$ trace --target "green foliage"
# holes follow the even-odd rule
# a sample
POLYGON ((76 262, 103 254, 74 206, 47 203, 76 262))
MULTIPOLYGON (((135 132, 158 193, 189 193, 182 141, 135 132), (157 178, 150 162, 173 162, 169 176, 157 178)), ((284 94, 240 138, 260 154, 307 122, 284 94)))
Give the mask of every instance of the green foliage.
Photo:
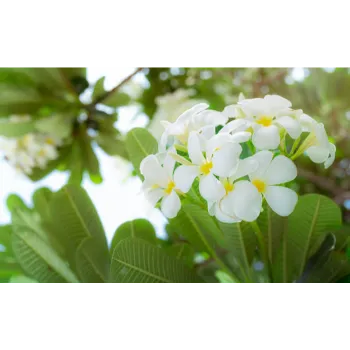
POLYGON ((32 122, 26 122, 14 123, 7 121, 0 120, 0 134, 1 136, 10 137, 19 137, 32 132, 35 130, 35 124, 32 122))

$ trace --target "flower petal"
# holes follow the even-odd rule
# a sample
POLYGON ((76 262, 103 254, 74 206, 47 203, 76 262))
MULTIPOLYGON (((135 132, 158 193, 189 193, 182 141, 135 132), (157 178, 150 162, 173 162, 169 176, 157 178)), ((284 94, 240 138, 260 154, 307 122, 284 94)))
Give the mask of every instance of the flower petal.
POLYGON ((155 189, 145 190, 144 195, 147 201, 154 207, 157 203, 164 195, 164 190, 159 188, 155 189))
POLYGON ((252 141, 255 147, 262 150, 274 149, 278 148, 280 141, 280 137, 278 127, 275 125, 271 125, 266 127, 263 126, 255 130, 252 139, 252 141))
POLYGON ((278 118, 277 117, 276 123, 282 126, 293 139, 297 139, 300 135, 302 131, 301 124, 296 120, 289 116, 283 116, 278 118))
POLYGON ((231 135, 228 133, 220 133, 216 135, 215 135, 206 142, 206 146, 205 149, 206 153, 206 157, 210 159, 215 151, 219 149, 225 144, 226 144, 231 141, 231 135))
POLYGON ((225 194, 225 190, 223 186, 220 181, 219 181, 211 174, 207 174, 209 175, 203 176, 200 180, 199 185, 199 189, 200 193, 205 200, 214 202, 222 198, 225 194))
POLYGON ((228 119, 223 113, 217 111, 211 110, 205 110, 195 115, 192 120, 192 125, 194 126, 201 127, 207 125, 225 125, 228 119))
POLYGON ((158 159, 156 155, 150 155, 145 158, 142 161, 140 165, 140 171, 147 181, 148 182, 159 185, 163 187, 166 187, 168 182, 168 178, 167 174, 165 170, 160 164, 158 159))
POLYGON ((213 167, 212 170, 213 174, 222 177, 229 177, 235 169, 237 165, 239 160, 239 156, 242 150, 241 146, 239 144, 231 143, 227 143, 221 147, 218 151, 214 152, 212 160, 213 167))
POLYGON ((187 193, 190 189, 192 185, 194 180, 199 174, 199 167, 197 166, 190 166, 182 165, 177 168, 174 173, 174 180, 176 188, 180 190, 185 193, 187 193))
POLYGON ((261 211, 262 203, 262 198, 261 194, 257 191, 256 187, 248 181, 240 181, 234 184, 234 190, 227 195, 221 202, 221 207, 224 213, 231 216, 236 216, 242 220, 250 222, 256 220, 259 215, 261 211))
POLYGON ((240 222, 243 221, 233 214, 231 215, 233 216, 228 215, 222 211, 220 206, 220 202, 217 202, 215 205, 215 217, 216 217, 218 221, 225 223, 233 223, 240 222))
POLYGON ((230 182, 232 182, 236 180, 249 174, 251 174, 257 170, 259 166, 259 164, 258 160, 257 160, 252 157, 247 158, 239 161, 238 165, 234 173, 230 178, 230 182))
POLYGON ((289 182, 295 179, 297 175, 297 169, 293 161, 283 155, 279 155, 273 159, 264 177, 268 185, 275 185, 289 182))
POLYGON ((175 217, 178 213, 181 207, 181 202, 179 197, 175 191, 172 191, 170 195, 164 197, 161 204, 161 210, 166 217, 170 219, 175 217))
POLYGON ((193 164, 199 165, 203 163, 204 161, 204 157, 202 151, 199 137, 197 133, 198 132, 191 132, 188 139, 188 150, 189 156, 193 164))
POLYGON ((205 103, 200 103, 198 104, 197 104, 192 107, 184 112, 178 117, 177 122, 184 122, 191 119, 194 115, 203 111, 209 107, 209 105, 205 103))
POLYGON ((329 159, 328 157, 324 164, 324 165, 326 169, 330 167, 333 163, 335 159, 336 147, 334 144, 330 143, 329 144, 329 152, 330 150, 329 159))
POLYGON ((327 147, 315 146, 311 146, 305 152, 314 163, 325 163, 329 156, 329 148, 327 147))
POLYGON ((288 188, 280 186, 268 186, 268 187, 264 195, 268 204, 274 212, 281 216, 286 216, 290 215, 293 211, 296 205, 298 198, 297 193, 292 190, 288 188))
POLYGON ((292 105, 290 101, 280 96, 276 95, 266 95, 264 98, 264 100, 268 106, 269 110, 271 115, 275 115, 282 109, 286 109, 291 107, 292 105))
POLYGON ((246 142, 251 139, 251 134, 250 132, 240 131, 242 132, 237 132, 232 135, 231 137, 231 141, 235 143, 241 143, 246 142))
POLYGON ((258 162, 259 164, 258 168, 252 173, 248 175, 251 180, 257 178, 262 178, 267 170, 271 162, 273 157, 273 152, 264 150, 257 153, 251 157, 250 158, 258 162))
POLYGON ((234 132, 244 131, 248 128, 250 127, 251 123, 250 121, 243 119, 236 119, 232 121, 231 121, 223 127, 220 131, 221 134, 221 132, 223 133, 227 132, 232 133, 230 132, 236 133, 234 132))
POLYGON ((169 151, 165 156, 163 163, 163 167, 165 170, 169 178, 172 178, 176 161, 175 161, 174 157, 171 156, 170 152, 176 154, 176 152, 175 148, 173 148, 169 150, 169 151))

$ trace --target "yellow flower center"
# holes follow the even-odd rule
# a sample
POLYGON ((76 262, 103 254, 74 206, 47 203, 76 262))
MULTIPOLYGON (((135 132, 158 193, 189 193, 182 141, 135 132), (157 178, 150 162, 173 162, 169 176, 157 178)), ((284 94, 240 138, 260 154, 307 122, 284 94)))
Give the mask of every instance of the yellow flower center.
POLYGON ((41 149, 38 153, 38 154, 40 157, 44 157, 46 154, 47 153, 45 149, 41 149))
POLYGON ((257 189, 259 193, 265 192, 266 188, 266 183, 264 181, 257 179, 256 179, 252 181, 252 183, 257 189))
POLYGON ((168 195, 170 195, 172 191, 175 187, 175 183, 172 181, 171 180, 168 184, 167 188, 165 189, 165 193, 168 195))
POLYGON ((234 187, 233 183, 230 183, 230 182, 226 180, 224 183, 224 186, 226 193, 227 194, 232 191, 233 191, 234 187))
POLYGON ((54 145, 54 140, 52 138, 48 137, 49 138, 45 138, 47 139, 45 140, 47 144, 52 145, 54 145))
POLYGON ((209 174, 211 169, 212 169, 213 165, 211 161, 207 161, 201 165, 200 168, 201 173, 206 174, 204 175, 208 175, 209 174))
POLYGON ((270 126, 272 123, 273 117, 267 116, 262 116, 260 117, 255 121, 259 124, 266 127, 270 126))
POLYGON ((246 133, 247 132, 253 133, 254 131, 252 127, 250 127, 246 129, 246 133))

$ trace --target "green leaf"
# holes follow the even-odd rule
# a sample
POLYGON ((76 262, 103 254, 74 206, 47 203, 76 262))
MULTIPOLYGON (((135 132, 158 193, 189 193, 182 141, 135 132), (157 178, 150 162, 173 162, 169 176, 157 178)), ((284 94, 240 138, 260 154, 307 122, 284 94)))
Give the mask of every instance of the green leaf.
POLYGON ((102 224, 95 208, 91 200, 85 190, 80 186, 68 184, 60 190, 54 194, 50 202, 50 210, 52 217, 52 225, 56 231, 56 236, 61 242, 66 249, 71 265, 74 266, 76 262, 75 257, 76 252, 81 243, 87 238, 93 238, 97 240, 96 249, 99 257, 101 249, 101 255, 105 256, 106 264, 109 260, 108 247, 104 230, 102 224))
POLYGON ((20 275, 18 276, 14 276, 10 278, 9 282, 12 283, 39 283, 35 280, 25 276, 20 275))
POLYGON ((237 281, 233 280, 231 276, 230 276, 226 273, 223 271, 217 270, 215 273, 216 278, 221 282, 219 283, 237 283, 237 281))
POLYGON ((193 283, 202 282, 195 272, 191 270, 183 263, 179 259, 169 256, 160 248, 154 246, 142 240, 135 238, 129 238, 120 242, 116 247, 113 253, 110 276, 110 281, 116 283, 193 283))
POLYGON ((13 232, 12 239, 13 248, 16 258, 23 269, 29 276, 41 282, 79 282, 78 280, 67 264, 50 245, 48 236, 41 230, 36 222, 29 222, 28 218, 28 214, 20 210, 18 210, 12 213, 13 232))
POLYGON ((188 266, 192 268, 194 265, 194 254, 195 254, 194 250, 191 245, 190 245, 186 243, 176 243, 172 245, 165 248, 167 254, 175 257, 178 259, 182 260, 188 266))
POLYGON ((24 135, 35 131, 35 125, 32 121, 28 122, 19 122, 15 123, 8 120, 1 120, 0 123, 0 134, 1 136, 10 137, 19 137, 24 135))
POLYGON ((302 273, 306 265, 307 260, 317 251, 328 233, 335 232, 341 226, 341 212, 339 207, 330 199, 324 196, 316 194, 309 194, 300 197, 297 205, 294 211, 288 218, 284 228, 283 236, 281 246, 278 251, 274 268, 274 278, 275 282, 291 282, 298 278, 302 273))
POLYGON ((173 219, 169 220, 172 230, 176 229, 178 234, 187 239, 197 251, 212 254, 215 249, 221 246, 224 246, 224 234, 220 231, 212 217, 208 214, 207 210, 193 204, 184 203, 177 216, 173 219))
POLYGON ((239 272, 241 278, 245 280, 251 280, 251 264, 254 256, 254 252, 256 248, 257 244, 256 237, 254 231, 249 223, 245 222, 235 223, 231 224, 223 223, 219 223, 219 226, 224 234, 227 242, 225 246, 229 251, 231 253, 228 258, 233 267, 239 272))
POLYGON ((95 84, 92 96, 92 100, 95 101, 97 99, 107 91, 104 88, 104 83, 105 77, 101 77, 100 80, 99 78, 95 84))
POLYGON ((128 159, 128 155, 125 148, 125 142, 120 139, 115 137, 114 135, 106 134, 100 134, 96 139, 97 144, 102 148, 104 152, 105 152, 109 155, 117 155, 123 157, 124 159, 128 159))
POLYGON ((34 192, 33 197, 33 202, 35 209, 40 215, 42 219, 43 220, 50 221, 51 217, 51 214, 49 208, 49 203, 52 197, 53 193, 49 188, 48 188, 42 187, 44 188, 40 188, 34 192))
POLYGON ((121 225, 117 229, 112 240, 111 247, 111 252, 113 252, 117 244, 124 239, 129 238, 137 238, 142 239, 152 244, 156 245, 157 241, 156 234, 153 225, 148 221, 144 219, 138 219, 126 222, 121 225))
POLYGON ((28 209, 28 208, 22 199, 22 198, 15 194, 10 194, 7 198, 6 202, 8 210, 11 212, 17 209, 28 209))
POLYGON ((104 247, 96 247, 99 243, 96 239, 92 238, 85 238, 79 246, 76 253, 76 265, 79 276, 82 282, 91 283, 100 283, 108 281, 109 265, 109 260, 106 259, 104 247))
POLYGON ((133 128, 126 136, 126 148, 129 155, 129 158, 133 165, 136 171, 139 173, 139 169, 141 161, 148 155, 157 153, 158 149, 158 144, 156 140, 146 129, 142 128, 133 128))
POLYGON ((40 119, 35 122, 35 129, 38 131, 63 139, 68 137, 71 135, 72 131, 73 124, 71 119, 68 119, 62 116, 57 115, 49 117, 40 119))
POLYGON ((276 258, 276 254, 279 247, 281 243, 284 226, 287 219, 278 215, 265 203, 263 212, 260 215, 257 221, 259 227, 263 234, 265 243, 268 253, 269 261, 273 264, 276 258))
POLYGON ((72 145, 72 149, 69 160, 69 168, 71 172, 70 175, 68 182, 70 184, 80 185, 82 183, 84 174, 83 153, 79 142, 75 140, 72 145))
POLYGON ((115 108, 122 106, 128 105, 129 104, 131 99, 128 94, 121 92, 117 90, 111 94, 109 94, 106 98, 101 101, 102 104, 115 108))

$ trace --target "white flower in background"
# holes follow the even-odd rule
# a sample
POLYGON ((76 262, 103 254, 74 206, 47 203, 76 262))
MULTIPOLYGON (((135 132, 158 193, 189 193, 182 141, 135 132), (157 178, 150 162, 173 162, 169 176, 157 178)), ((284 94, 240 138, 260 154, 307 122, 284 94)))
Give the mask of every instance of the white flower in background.
POLYGON ((160 160, 156 155, 149 155, 140 163, 140 170, 145 179, 143 186, 145 196, 152 206, 155 206, 160 199, 162 199, 161 204, 161 210, 167 218, 174 218, 177 214, 181 207, 180 199, 177 192, 181 193, 173 176, 175 161, 170 155, 166 155, 162 166, 160 160))
MULTIPOLYGON (((220 178, 220 182, 225 191, 224 196, 215 202, 208 202, 208 210, 211 215, 215 215, 218 220, 222 222, 229 223, 239 222, 243 220, 235 214, 236 210, 239 214, 241 211, 245 212, 246 208, 241 207, 245 204, 239 198, 243 190, 245 198, 256 195, 256 189, 246 184, 249 181, 240 181, 238 180, 257 170, 259 163, 251 157, 239 161, 239 163, 233 174, 228 178, 220 178), (234 202, 234 207, 237 206, 238 210, 235 208, 231 211, 229 215, 223 211, 221 206, 223 201, 228 201, 229 205, 234 202)), ((259 216, 260 208, 255 209, 259 216)), ((249 200, 245 201, 249 203, 249 200)))
POLYGON ((198 99, 192 98, 195 91, 191 89, 189 90, 179 89, 174 92, 163 95, 156 98, 157 109, 153 118, 148 128, 155 138, 159 139, 165 129, 161 122, 166 121, 170 123, 175 122, 181 114, 195 105, 204 101, 198 99))
POLYGON ((197 132, 191 132, 188 141, 188 153, 192 163, 184 164, 177 168, 174 174, 175 181, 179 189, 184 192, 188 192, 195 178, 199 177, 199 190, 202 197, 208 201, 216 201, 224 195, 225 191, 220 182, 215 176, 224 177, 229 177, 232 173, 238 164, 240 154, 242 150, 241 146, 237 143, 230 142, 230 134, 220 134, 216 135, 206 142, 204 150, 197 132), (202 152, 205 151, 205 158, 202 152))
POLYGON ((9 121, 13 123, 18 123, 27 122, 31 121, 31 117, 28 115, 13 115, 9 117, 9 121))
POLYGON ((246 119, 250 121, 253 132, 252 142, 256 148, 261 150, 276 149, 280 143, 280 130, 284 128, 291 138, 296 139, 299 137, 302 132, 300 122, 292 116, 290 106, 291 108, 291 102, 277 95, 268 95, 263 98, 248 99, 240 101, 238 104, 245 115, 246 119))
POLYGON ((171 144, 175 144, 179 143, 183 145, 187 145, 189 135, 193 130, 203 135, 206 140, 215 134, 215 127, 218 125, 223 125, 227 122, 227 118, 222 113, 206 109, 210 106, 204 103, 200 103, 182 113, 174 123, 164 122, 162 123, 165 129, 161 137, 159 145, 159 151, 161 152, 165 151, 169 142, 169 138, 173 138, 171 144))
POLYGON ((279 155, 273 159, 273 153, 269 151, 260 151, 250 158, 256 160, 259 164, 258 168, 253 172, 249 174, 250 181, 240 181, 235 187, 235 191, 233 191, 231 196, 227 196, 221 203, 221 208, 223 212, 230 216, 236 216, 241 219, 247 221, 255 221, 261 212, 263 196, 272 210, 281 216, 289 216, 293 211, 297 202, 297 195, 293 190, 279 185, 292 181, 297 175, 297 169, 293 162, 285 156, 279 155))

